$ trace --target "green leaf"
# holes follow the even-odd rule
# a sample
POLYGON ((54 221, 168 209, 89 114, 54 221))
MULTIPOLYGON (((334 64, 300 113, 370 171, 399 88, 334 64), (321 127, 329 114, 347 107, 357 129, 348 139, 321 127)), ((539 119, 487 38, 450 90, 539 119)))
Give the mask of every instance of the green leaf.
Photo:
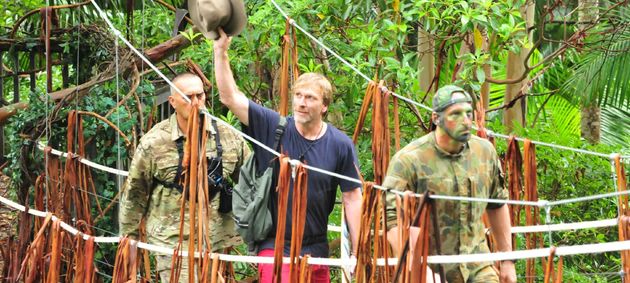
POLYGON ((479 83, 484 83, 486 78, 485 73, 482 68, 477 68, 476 71, 477 81, 478 79, 479 83))
POLYGON ((463 15, 461 18, 461 22, 463 26, 465 26, 469 23, 470 19, 467 15, 463 15))

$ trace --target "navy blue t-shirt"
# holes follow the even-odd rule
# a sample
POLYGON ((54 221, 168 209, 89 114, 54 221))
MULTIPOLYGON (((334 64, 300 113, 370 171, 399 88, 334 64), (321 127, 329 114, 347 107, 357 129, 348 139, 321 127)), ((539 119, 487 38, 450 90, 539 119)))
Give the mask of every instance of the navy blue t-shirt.
MULTIPOLYGON (((279 141, 283 153, 287 154, 292 159, 298 159, 303 155, 302 161, 308 165, 358 179, 358 160, 354 145, 349 137, 328 123, 325 134, 316 140, 308 140, 301 136, 297 130, 293 117, 288 116, 286 130, 279 141)), ((308 254, 314 257, 328 257, 327 227, 328 218, 334 207, 336 192, 339 186, 343 193, 359 187, 360 184, 313 171, 308 169, 307 185, 308 183, 306 218, 301 255, 308 254)), ((276 128, 280 118, 279 113, 257 104, 249 100, 249 126, 244 128, 246 133, 269 147, 273 146, 276 128)), ((277 195, 275 188, 277 181, 277 172, 274 172, 270 205, 273 222, 273 227, 268 239, 261 244, 261 249, 274 248, 274 243, 278 210, 277 195)), ((276 156, 264 149, 254 144, 253 146, 258 168, 266 168, 276 156)), ((292 204, 292 188, 291 186, 288 199, 284 253, 288 256, 290 246, 292 218, 291 210, 292 204)))

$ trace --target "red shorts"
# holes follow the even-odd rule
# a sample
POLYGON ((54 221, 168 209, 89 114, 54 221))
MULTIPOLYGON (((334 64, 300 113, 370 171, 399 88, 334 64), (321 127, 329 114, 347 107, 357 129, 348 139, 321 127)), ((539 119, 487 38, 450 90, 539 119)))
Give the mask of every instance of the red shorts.
MULTIPOLYGON (((311 282, 318 283, 330 283, 330 275, 328 266, 322 265, 309 265, 311 269, 311 282)), ((259 280, 260 283, 269 283, 273 282, 273 264, 258 264, 259 280)), ((283 264, 282 266, 281 275, 282 283, 288 283, 290 274, 289 273, 289 264, 283 264)), ((257 256, 270 257, 274 257, 274 249, 264 249, 259 252, 257 256)))

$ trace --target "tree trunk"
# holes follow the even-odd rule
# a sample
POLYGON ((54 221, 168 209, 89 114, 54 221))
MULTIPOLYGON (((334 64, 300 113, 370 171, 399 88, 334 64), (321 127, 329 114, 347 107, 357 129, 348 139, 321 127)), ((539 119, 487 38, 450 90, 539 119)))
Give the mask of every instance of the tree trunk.
MULTIPOLYGON (((600 133, 601 129, 600 124, 601 110, 597 105, 597 100, 588 98, 583 96, 581 114, 581 137, 585 139, 592 144, 596 144, 600 142, 600 133)), ((581 31, 583 29, 587 26, 598 19, 598 0, 580 0, 578 8, 578 26, 581 31)), ((591 94, 593 97, 595 94, 591 94)))
MULTIPOLYGON (((512 132, 514 124, 518 124, 522 126, 525 125, 525 116, 527 112, 526 99, 521 99, 511 107, 504 110, 503 117, 503 122, 506 128, 507 132, 512 132)), ((521 76, 525 70, 524 60, 531 49, 522 48, 518 55, 511 52, 508 54, 507 71, 507 78, 509 79, 521 76)), ((527 78, 520 82, 506 85, 506 90, 504 98, 504 103, 507 104, 521 94, 524 86, 529 82, 527 78)), ((521 8, 521 13, 526 22, 526 26, 528 29, 533 26, 534 22, 535 3, 531 0, 528 0, 521 8)), ((532 34, 530 31, 529 38, 531 42, 532 34)))
MULTIPOLYGON (((481 86, 480 92, 480 96, 481 104, 486 111, 489 107, 490 93, 490 84, 486 81, 484 81, 481 86)), ((489 42, 487 30, 483 29, 481 32, 483 37, 482 46, 482 50, 489 53, 489 42)), ((486 77, 492 77, 492 69, 490 64, 484 64, 482 67, 486 77)))
MULTIPOLYGON (((474 52, 475 49, 474 44, 473 34, 468 32, 465 36, 464 34, 461 44, 459 52, 459 58, 463 58, 464 55, 468 53, 474 52)), ((459 73, 463 68, 464 70, 464 63, 462 59, 458 59, 457 61, 452 75, 451 82, 455 82, 459 77, 459 73)))
POLYGON ((435 88, 435 84, 431 85, 435 75, 435 50, 434 41, 430 34, 424 30, 422 26, 418 26, 418 39, 417 50, 419 59, 419 75, 418 77, 420 89, 422 91, 426 91, 426 95, 431 99, 431 94, 435 88))
POLYGON ((600 133, 601 127, 600 119, 601 109, 595 105, 589 106, 582 106, 581 113, 581 134, 582 138, 586 139, 590 144, 595 144, 599 143, 600 139, 600 133))

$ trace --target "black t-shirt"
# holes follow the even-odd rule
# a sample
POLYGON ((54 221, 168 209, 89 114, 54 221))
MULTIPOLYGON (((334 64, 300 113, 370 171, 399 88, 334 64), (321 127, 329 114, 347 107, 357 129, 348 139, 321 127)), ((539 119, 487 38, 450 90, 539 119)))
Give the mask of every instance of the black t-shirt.
MULTIPOLYGON (((326 132, 319 139, 311 141, 304 138, 297 131, 293 117, 288 116, 286 130, 279 141, 283 153, 287 154, 292 159, 298 159, 303 156, 302 161, 308 165, 358 179, 358 160, 354 145, 349 137, 331 125, 327 125, 326 132)), ((359 187, 360 184, 313 171, 308 169, 307 186, 308 184, 306 219, 304 231, 303 245, 301 254, 309 254, 315 257, 328 257, 327 229, 328 217, 333 209, 336 195, 336 191, 339 186, 343 193, 359 187)), ((249 127, 245 127, 245 132, 252 137, 270 147, 274 144, 275 131, 280 118, 279 113, 249 101, 249 127)), ((274 172, 270 209, 272 214, 273 226, 269 239, 261 244, 261 249, 273 248, 277 221, 277 196, 275 189, 277 182, 277 172, 274 172)), ((292 183, 288 199, 284 253, 288 256, 290 246, 292 218, 291 210, 292 204, 292 183)), ((258 168, 266 168, 270 161, 277 156, 254 144, 254 150, 258 168)))

